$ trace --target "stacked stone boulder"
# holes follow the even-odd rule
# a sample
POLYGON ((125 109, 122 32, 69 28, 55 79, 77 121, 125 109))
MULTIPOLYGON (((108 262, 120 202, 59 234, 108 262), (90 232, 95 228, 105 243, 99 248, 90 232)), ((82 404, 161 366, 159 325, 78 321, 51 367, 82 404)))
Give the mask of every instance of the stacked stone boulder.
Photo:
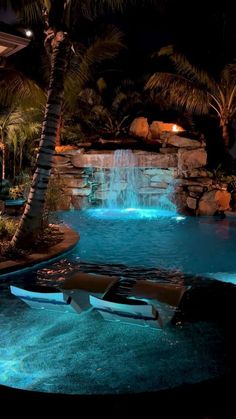
POLYGON ((82 150, 75 150, 66 152, 68 151, 58 153, 54 155, 53 164, 53 171, 52 176, 55 182, 60 178, 60 187, 62 191, 63 198, 60 203, 60 210, 67 210, 73 208, 80 209, 85 208, 89 205, 88 198, 91 192, 91 187, 89 181, 89 177, 87 173, 85 168, 79 168, 75 167, 72 163, 74 154, 75 155, 82 150))
MULTIPOLYGON (((205 168, 207 161, 207 154, 205 148, 205 142, 197 140, 190 139, 184 136, 184 131, 177 135, 172 130, 173 124, 165 123, 158 121, 153 121, 149 126, 148 133, 145 139, 155 141, 159 147, 159 153, 164 154, 177 154, 177 184, 175 190, 175 202, 179 212, 200 215, 213 215, 219 212, 223 212, 230 209, 231 194, 227 190, 227 185, 222 184, 215 180, 212 173, 205 168)), ((142 124, 147 123, 147 118, 137 118, 132 123, 137 130, 136 135, 134 129, 130 132, 134 135, 140 136, 138 130, 139 126, 138 119, 142 120, 142 124)))
MULTIPOLYGON (((143 117, 142 121, 134 122, 132 128, 132 135, 143 136, 157 142, 157 151, 134 150, 139 172, 139 181, 138 190, 141 198, 152 204, 158 201, 158 197, 171 186, 174 191, 171 195, 171 199, 176 205, 178 212, 186 214, 199 215, 213 215, 219 212, 223 212, 229 209, 231 196, 227 190, 227 186, 218 182, 214 179, 213 174, 206 169, 207 155, 204 142, 188 138, 185 132, 178 134, 160 129, 160 124, 154 122, 147 126, 147 119, 143 117), (137 130, 140 125, 140 130, 137 135, 137 130)), ((62 209, 66 210, 70 208, 80 209, 94 205, 99 206, 104 204, 108 198, 110 174, 113 163, 113 157, 114 151, 108 150, 99 151, 91 150, 86 152, 82 149, 55 154, 54 159, 53 177, 60 176, 63 182, 63 200, 62 209)), ((130 187, 124 181, 120 187, 126 188, 130 187)))

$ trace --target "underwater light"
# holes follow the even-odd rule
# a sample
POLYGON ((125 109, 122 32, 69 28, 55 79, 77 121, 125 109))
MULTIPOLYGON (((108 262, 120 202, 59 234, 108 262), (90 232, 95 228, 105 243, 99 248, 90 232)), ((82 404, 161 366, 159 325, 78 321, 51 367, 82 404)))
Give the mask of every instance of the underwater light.
POLYGON ((182 216, 177 216, 176 219, 178 221, 186 219, 186 217, 182 216))
POLYGON ((158 219, 167 217, 168 218, 174 219, 178 221, 186 218, 185 217, 177 216, 175 212, 168 210, 164 209, 148 208, 129 207, 127 208, 94 208, 86 209, 84 212, 88 214, 89 216, 104 219, 121 219, 125 220, 132 219, 132 220, 137 219, 158 219))

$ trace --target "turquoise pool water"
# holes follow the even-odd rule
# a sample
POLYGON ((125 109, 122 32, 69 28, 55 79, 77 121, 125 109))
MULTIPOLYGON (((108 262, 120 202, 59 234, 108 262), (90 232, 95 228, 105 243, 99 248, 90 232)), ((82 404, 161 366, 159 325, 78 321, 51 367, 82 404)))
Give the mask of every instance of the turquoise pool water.
POLYGON ((81 239, 78 245, 72 253, 71 258, 75 258, 79 256, 82 261, 98 263, 123 264, 127 266, 136 266, 150 268, 162 268, 170 270, 178 270, 182 272, 197 275, 209 276, 221 280, 236 283, 236 220, 226 218, 222 219, 211 217, 184 217, 168 211, 159 211, 152 209, 135 209, 117 210, 96 209, 81 212, 75 211, 62 214, 63 220, 75 229, 80 232, 81 239))
MULTIPOLYGON (((230 369, 232 360, 236 349, 233 337, 215 320, 186 321, 175 325, 169 324, 165 329, 159 330, 104 321, 96 311, 88 311, 81 314, 63 314, 31 309, 9 293, 9 284, 23 286, 27 283, 58 286, 62 283, 69 272, 80 269, 90 272, 122 274, 126 276, 144 277, 161 282, 183 282, 183 275, 188 272, 188 284, 195 283, 196 279, 192 274, 235 274, 234 257, 236 248, 234 220, 226 220, 186 218, 171 214, 131 210, 125 212, 88 211, 83 212, 73 211, 59 214, 60 219, 79 231, 81 236, 79 244, 68 254, 51 263, 0 278, 0 384, 31 390, 60 393, 87 394, 129 393, 160 390, 175 387, 184 383, 194 383, 226 374, 230 369)), ((222 286, 222 306, 227 307, 227 302, 224 298, 224 282, 216 282, 222 286)), ((198 287, 210 283, 217 281, 198 279, 198 287)))

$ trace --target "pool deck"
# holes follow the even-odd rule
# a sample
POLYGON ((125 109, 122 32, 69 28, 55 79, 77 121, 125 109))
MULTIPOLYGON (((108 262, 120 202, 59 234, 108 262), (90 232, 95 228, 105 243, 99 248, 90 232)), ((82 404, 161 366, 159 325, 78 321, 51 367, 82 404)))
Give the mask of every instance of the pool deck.
POLYGON ((15 260, 7 260, 0 263, 0 275, 6 274, 12 272, 32 266, 42 262, 44 262, 56 257, 72 249, 76 245, 79 240, 79 234, 66 225, 58 225, 59 232, 63 234, 63 238, 62 241, 53 246, 49 247, 44 253, 40 252, 41 253, 33 253, 24 257, 23 259, 15 260))

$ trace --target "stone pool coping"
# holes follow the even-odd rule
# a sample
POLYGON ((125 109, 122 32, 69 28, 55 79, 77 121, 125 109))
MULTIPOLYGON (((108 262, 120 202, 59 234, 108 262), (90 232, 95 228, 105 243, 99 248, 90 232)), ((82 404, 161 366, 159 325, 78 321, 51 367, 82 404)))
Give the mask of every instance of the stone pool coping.
POLYGON ((41 253, 34 253, 27 255, 24 259, 16 260, 7 260, 0 263, 0 275, 9 273, 35 265, 39 263, 45 262, 62 254, 72 249, 78 242, 80 237, 78 233, 73 230, 68 226, 64 224, 57 225, 58 229, 59 227, 59 232, 63 234, 63 240, 53 246, 49 247, 44 253, 40 252, 41 253))

